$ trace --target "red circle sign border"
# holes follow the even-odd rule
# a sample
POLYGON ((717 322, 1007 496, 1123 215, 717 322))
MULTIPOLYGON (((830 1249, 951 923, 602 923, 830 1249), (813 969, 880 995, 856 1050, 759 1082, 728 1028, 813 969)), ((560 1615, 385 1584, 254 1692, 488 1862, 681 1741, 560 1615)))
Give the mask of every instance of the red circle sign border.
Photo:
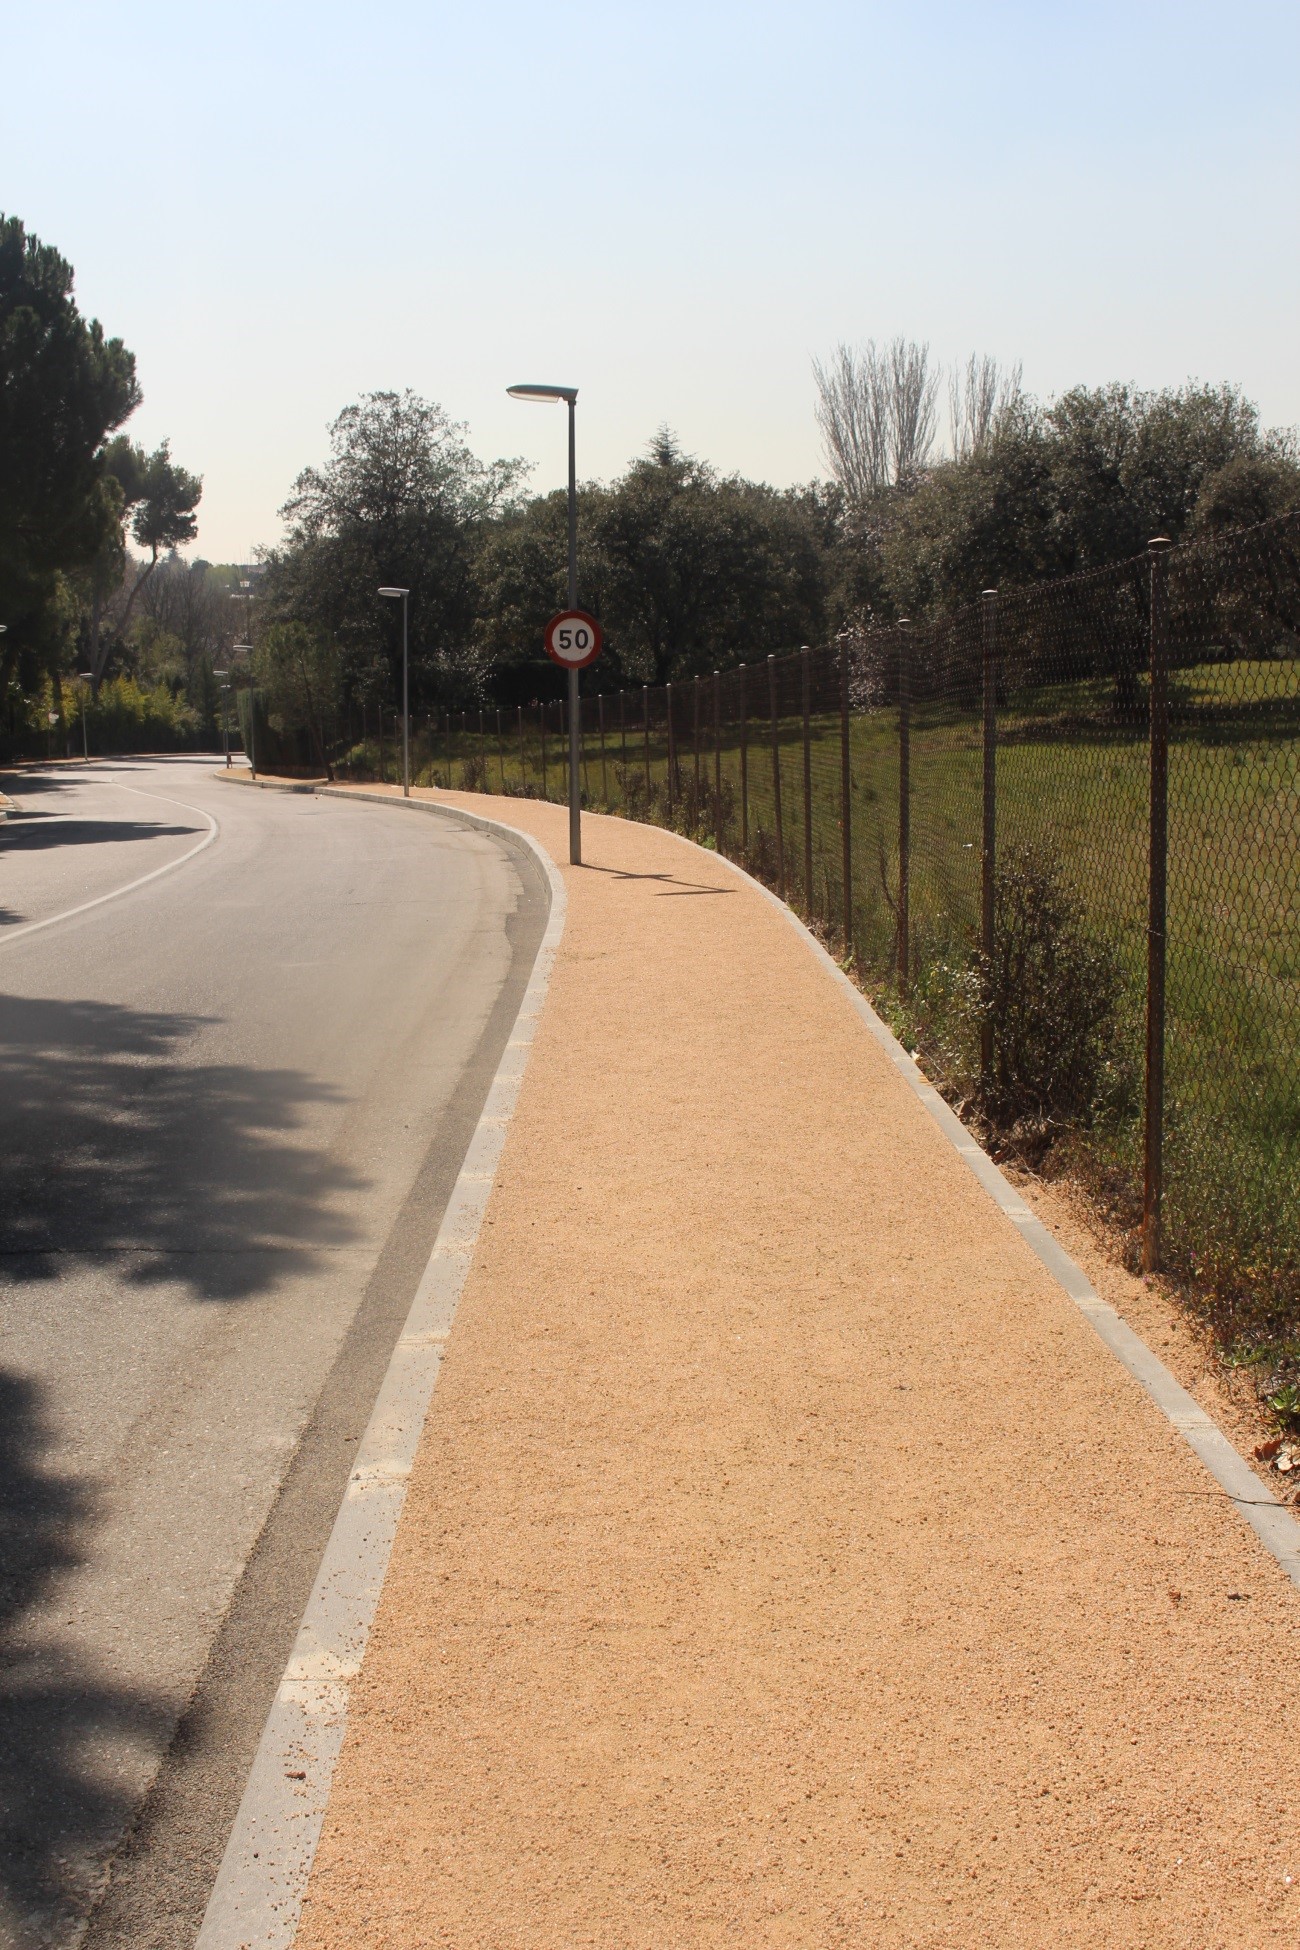
POLYGON ((603 634, 599 622, 588 613, 577 609, 559 613, 552 618, 545 629, 544 646, 546 653, 557 665, 567 670, 580 670, 590 665, 601 655, 603 647, 603 634), (552 646, 553 633, 566 623, 581 623, 592 631, 594 648, 579 661, 559 655, 552 646))

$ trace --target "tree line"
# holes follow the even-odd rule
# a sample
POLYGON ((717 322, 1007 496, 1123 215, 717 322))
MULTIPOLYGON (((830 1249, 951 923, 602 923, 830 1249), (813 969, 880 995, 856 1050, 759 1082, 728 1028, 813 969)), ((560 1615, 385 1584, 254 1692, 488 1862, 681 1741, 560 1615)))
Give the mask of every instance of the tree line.
POLYGON ((121 340, 81 315, 74 296, 72 268, 56 250, 28 232, 21 219, 0 214, 0 625, 0 704, 4 728, 13 731, 38 700, 62 711, 62 688, 69 675, 83 673, 96 694, 113 666, 121 675, 141 651, 157 660, 158 618, 149 591, 176 550, 195 539, 202 481, 172 458, 167 440, 149 453, 120 430, 142 400, 135 358, 121 340))
MULTIPOLYGON (((829 479, 783 490, 717 472, 662 429, 618 480, 579 486, 579 594, 604 625, 607 651, 589 681, 606 690, 689 677, 905 615, 918 620, 971 601, 991 585, 1007 589, 1132 558, 1156 533, 1178 539, 1266 519, 1300 503, 1300 465, 1293 436, 1268 430, 1237 386, 1195 384, 1147 393, 1122 384, 1074 389, 1045 404, 1027 396, 1016 372, 979 357, 948 378, 949 452, 935 455, 940 380, 925 347, 898 341, 887 347, 844 348, 814 371, 829 479)), ((409 587, 412 699, 421 710, 556 696, 563 679, 541 654, 544 622, 566 602, 567 494, 528 495, 518 461, 479 462, 443 410, 411 393, 370 394, 333 423, 327 462, 301 474, 284 509, 286 540, 266 556, 257 612, 279 665, 317 658, 317 693, 393 708, 400 694, 400 611, 376 599, 381 583, 409 587)))
MULTIPOLYGON (((201 483, 161 447, 148 455, 120 431, 140 399, 133 355, 76 310, 69 265, 11 218, 0 220, 0 639, 0 699, 30 703, 78 671, 165 691, 211 735, 220 710, 215 676, 241 637, 253 639, 252 671, 273 719, 320 755, 346 714, 393 709, 400 699, 401 609, 377 599, 381 584, 410 589, 411 697, 418 711, 555 696, 562 680, 540 651, 545 620, 566 601, 566 493, 530 494, 521 461, 477 458, 460 423, 414 392, 372 392, 342 411, 329 430, 326 459, 300 472, 281 511, 285 536, 252 571, 186 562, 175 552, 195 538, 201 483)), ((1176 539, 1260 520, 1300 504, 1300 464, 1293 435, 1266 429, 1241 389, 1228 383, 1143 391, 1118 382, 1038 401, 1024 392, 1019 371, 982 356, 944 376, 923 344, 899 339, 838 349, 812 369, 827 478, 783 490, 715 470, 662 428, 616 480, 579 486, 579 594, 604 625, 607 653, 588 680, 604 690, 689 677, 906 615, 919 619, 974 600, 984 587, 1008 588, 1125 560, 1159 532, 1176 539), (939 420, 946 392, 948 440, 939 451, 939 420)))

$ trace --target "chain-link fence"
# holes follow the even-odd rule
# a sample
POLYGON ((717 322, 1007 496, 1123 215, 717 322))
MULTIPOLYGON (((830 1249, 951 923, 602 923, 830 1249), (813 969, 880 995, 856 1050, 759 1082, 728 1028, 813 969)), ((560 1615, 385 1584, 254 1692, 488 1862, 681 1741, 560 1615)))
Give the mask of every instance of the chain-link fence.
MULTIPOLYGON (((1191 1275, 1229 1345, 1300 1351, 1300 932, 1297 910, 1300 801, 1300 516, 1003 596, 938 622, 885 627, 685 683, 584 697, 580 713, 583 804, 666 824, 734 858, 781 893, 851 963, 948 1092, 988 1132, 1033 1161, 1050 1153, 1088 1174, 1153 1264, 1191 1275)), ((565 799, 568 789, 565 708, 558 704, 455 714, 429 727, 423 778, 455 787, 565 799)))

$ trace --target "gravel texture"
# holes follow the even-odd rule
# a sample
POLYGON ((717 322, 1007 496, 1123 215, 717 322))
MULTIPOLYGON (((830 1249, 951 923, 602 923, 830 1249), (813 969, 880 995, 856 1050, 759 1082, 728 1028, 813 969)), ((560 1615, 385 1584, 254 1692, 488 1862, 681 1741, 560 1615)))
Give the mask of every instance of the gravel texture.
MULTIPOLYGON (((569 920, 547 1007, 427 1426, 351 1717, 297 1944, 301 1950, 732 1946, 1067 1946, 1244 1950, 1300 1942, 1300 1812, 1294 1751, 1298 1597, 1181 1441, 1113 1359, 975 1182, 792 928, 728 870, 657 830, 587 816, 584 869, 568 870, 569 920)), ((525 828, 563 857, 562 808, 442 795, 525 828)))

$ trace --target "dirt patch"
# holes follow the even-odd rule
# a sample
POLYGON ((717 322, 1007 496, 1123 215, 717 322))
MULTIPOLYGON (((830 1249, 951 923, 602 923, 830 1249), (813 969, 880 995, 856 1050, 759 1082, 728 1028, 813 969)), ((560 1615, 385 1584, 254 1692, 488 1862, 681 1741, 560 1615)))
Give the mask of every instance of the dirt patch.
MULTIPOLYGON (((1287 1741, 1300 1632, 1296 1591, 972 1178, 793 929, 735 875, 661 831, 589 816, 586 869, 567 870, 570 922, 424 1439, 349 1725, 299 1938, 300 1950, 723 1946, 1228 1946, 1292 1945, 1300 1935, 1300 1809, 1287 1741)), ((474 796, 463 804, 529 830, 562 855, 563 809, 474 796)))

